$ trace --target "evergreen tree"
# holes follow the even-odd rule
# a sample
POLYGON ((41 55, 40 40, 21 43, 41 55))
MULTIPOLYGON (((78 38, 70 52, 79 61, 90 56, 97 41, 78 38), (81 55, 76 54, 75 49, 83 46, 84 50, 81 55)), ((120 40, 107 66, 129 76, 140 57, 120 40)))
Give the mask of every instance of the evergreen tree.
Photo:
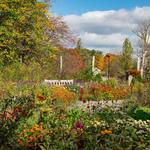
POLYGON ((79 38, 76 45, 76 49, 79 50, 83 47, 82 46, 81 38, 79 38))
POLYGON ((133 48, 131 43, 128 38, 126 38, 123 43, 123 50, 121 56, 121 62, 123 69, 125 72, 132 68, 133 63, 132 56, 133 52, 133 48))

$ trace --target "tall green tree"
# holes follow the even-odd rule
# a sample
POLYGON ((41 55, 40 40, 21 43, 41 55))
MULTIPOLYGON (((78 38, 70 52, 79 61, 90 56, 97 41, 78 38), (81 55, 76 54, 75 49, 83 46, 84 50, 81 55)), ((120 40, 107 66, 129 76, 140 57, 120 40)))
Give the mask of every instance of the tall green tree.
POLYGON ((121 56, 120 60, 121 58, 121 62, 123 69, 125 72, 132 68, 133 63, 132 56, 133 52, 133 48, 131 43, 128 38, 126 38, 123 43, 123 48, 121 56))
POLYGON ((82 48, 82 42, 80 37, 77 41, 76 45, 76 49, 79 50, 82 48))

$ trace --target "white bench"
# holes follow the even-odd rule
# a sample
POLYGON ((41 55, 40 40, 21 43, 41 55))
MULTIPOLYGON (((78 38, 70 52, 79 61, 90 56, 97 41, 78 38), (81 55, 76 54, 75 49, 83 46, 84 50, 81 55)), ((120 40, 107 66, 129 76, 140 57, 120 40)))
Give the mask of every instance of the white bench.
POLYGON ((75 82, 72 80, 46 80, 45 78, 44 83, 45 84, 52 86, 57 85, 63 85, 61 86, 66 85, 71 85, 75 82))

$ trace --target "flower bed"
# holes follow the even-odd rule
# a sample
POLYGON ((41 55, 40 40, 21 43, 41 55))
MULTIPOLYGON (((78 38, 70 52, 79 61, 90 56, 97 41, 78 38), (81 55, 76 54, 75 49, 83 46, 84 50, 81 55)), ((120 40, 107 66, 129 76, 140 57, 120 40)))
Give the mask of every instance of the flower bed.
MULTIPOLYGON (((83 99, 83 104, 88 104, 86 109, 91 111, 86 111, 80 107, 76 108, 74 107, 73 102, 79 98, 78 89, 75 91, 66 87, 57 86, 51 87, 40 86, 35 88, 32 94, 27 96, 16 96, 0 101, 0 149, 12 149, 16 150, 27 149, 39 149, 43 150, 48 149, 71 149, 84 150, 98 149, 105 150, 110 149, 114 150, 129 149, 148 149, 150 145, 150 122, 149 118, 144 118, 142 122, 139 117, 139 113, 136 112, 134 118, 129 112, 129 103, 124 108, 122 100, 118 101, 120 107, 116 108, 112 106, 116 105, 110 101, 104 101, 108 104, 102 106, 103 101, 90 101, 86 102, 87 99, 83 99), (93 107, 89 102, 94 103, 93 107), (110 103, 114 105, 109 105, 110 103)), ((97 100, 105 99, 109 100, 125 98, 131 93, 127 93, 128 89, 126 88, 113 87, 102 84, 93 84, 87 87, 87 94, 85 89, 81 90, 82 94, 82 98, 86 98, 84 96, 89 94, 91 99, 97 98, 97 100)), ((133 108, 134 104, 130 107, 133 108)))
POLYGON ((94 100, 117 100, 129 98, 127 97, 131 94, 130 89, 129 87, 113 87, 103 84, 93 84, 91 85, 86 89, 85 88, 84 94, 82 94, 83 99, 94 100))
POLYGON ((57 105, 50 102, 50 99, 46 98, 46 96, 38 96, 32 97, 26 97, 20 100, 25 102, 21 104, 16 96, 15 100, 13 97, 13 105, 11 97, 8 101, 4 101, 2 105, 6 107, 1 107, 1 113, 9 107, 15 108, 18 106, 18 115, 13 121, 7 120, 4 122, 0 122, 2 125, 0 129, 1 137, 3 136, 4 140, 0 147, 2 149, 8 149, 8 147, 12 149, 69 149, 73 150, 76 149, 80 150, 87 149, 100 149, 104 150, 111 149, 115 150, 116 149, 147 149, 150 145, 150 121, 148 120, 143 121, 134 119, 129 117, 124 111, 120 110, 116 110, 110 107, 104 107, 100 112, 95 109, 92 113, 90 112, 85 112, 79 109, 74 108, 70 109, 57 107, 57 105), (26 115, 24 115, 20 112, 22 112, 23 108, 27 108, 28 111, 26 115), (39 105, 36 101, 38 100, 43 102, 39 105), (25 100, 28 98, 28 101, 25 100))

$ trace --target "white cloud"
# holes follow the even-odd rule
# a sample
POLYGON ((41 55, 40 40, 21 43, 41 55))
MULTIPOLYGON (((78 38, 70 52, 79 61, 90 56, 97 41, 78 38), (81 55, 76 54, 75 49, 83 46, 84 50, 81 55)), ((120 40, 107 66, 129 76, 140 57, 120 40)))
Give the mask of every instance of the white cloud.
POLYGON ((108 51, 108 49, 113 50, 121 50, 122 44, 125 38, 128 36, 136 47, 136 42, 137 42, 135 37, 132 33, 132 29, 136 27, 137 23, 141 21, 142 20, 150 18, 150 7, 136 7, 135 9, 131 10, 122 9, 118 10, 100 11, 94 11, 85 13, 81 15, 70 15, 64 16, 64 19, 69 26, 72 31, 76 36, 81 38, 83 43, 84 47, 91 48, 95 48, 99 49, 103 51, 108 51))
POLYGON ((84 43, 87 42, 87 46, 89 46, 93 44, 98 47, 99 46, 105 46, 112 47, 116 47, 120 46, 120 43, 121 45, 124 39, 127 35, 123 35, 118 33, 114 34, 109 34, 109 36, 107 35, 102 35, 94 33, 90 33, 86 32, 80 35, 81 36, 84 43))

